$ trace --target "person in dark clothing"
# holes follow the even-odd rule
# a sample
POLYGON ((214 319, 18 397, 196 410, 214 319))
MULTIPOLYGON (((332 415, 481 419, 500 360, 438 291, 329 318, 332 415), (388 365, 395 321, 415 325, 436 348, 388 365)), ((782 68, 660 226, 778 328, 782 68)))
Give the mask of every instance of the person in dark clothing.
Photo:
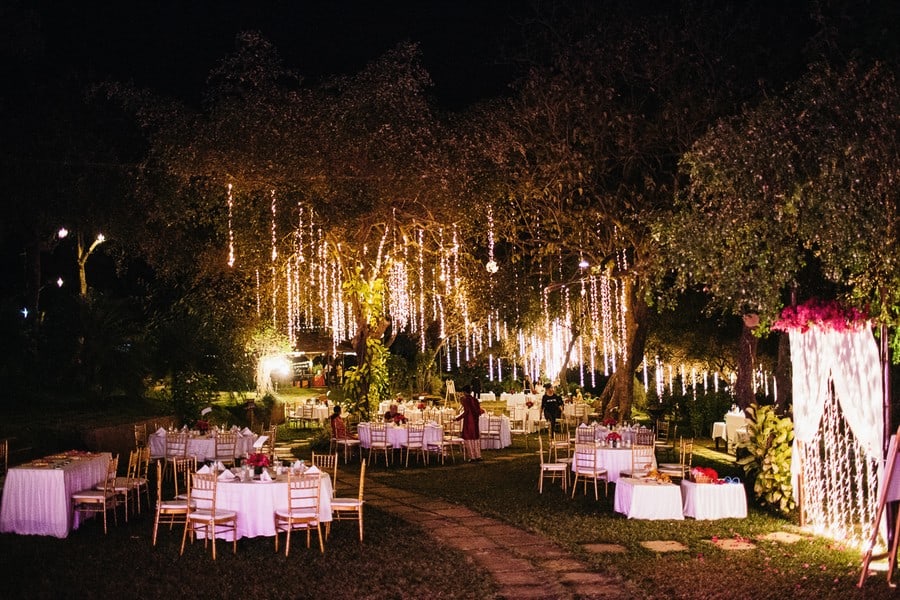
POLYGON ((541 411, 544 418, 550 423, 550 432, 555 432, 556 428, 556 423, 562 413, 563 403, 562 397, 556 394, 552 385, 548 384, 545 387, 545 392, 541 401, 541 411))

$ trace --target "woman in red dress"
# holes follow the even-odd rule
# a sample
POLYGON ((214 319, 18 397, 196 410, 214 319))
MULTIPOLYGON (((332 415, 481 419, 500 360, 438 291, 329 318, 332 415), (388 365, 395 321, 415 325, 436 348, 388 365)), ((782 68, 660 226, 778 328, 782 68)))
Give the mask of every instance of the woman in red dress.
POLYGON ((479 425, 479 420, 480 416, 484 411, 481 409, 479 401, 471 394, 472 388, 467 384, 463 389, 463 394, 461 401, 463 412, 455 420, 463 420, 461 435, 464 441, 464 445, 468 458, 469 462, 482 462, 479 425))

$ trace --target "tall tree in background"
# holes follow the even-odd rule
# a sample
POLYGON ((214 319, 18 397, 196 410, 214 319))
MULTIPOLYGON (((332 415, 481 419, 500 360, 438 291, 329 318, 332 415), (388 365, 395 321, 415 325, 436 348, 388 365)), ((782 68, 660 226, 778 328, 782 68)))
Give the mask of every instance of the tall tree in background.
POLYGON ((502 239, 543 267, 534 269, 534 285, 541 288, 552 282, 572 282, 584 275, 577 264, 584 258, 592 269, 609 271, 619 279, 624 300, 627 335, 626 351, 618 356, 615 372, 601 397, 607 414, 627 417, 631 411, 635 371, 643 358, 654 279, 652 267, 658 244, 650 232, 654 218, 673 203, 679 186, 678 159, 715 119, 733 110, 736 103, 758 92, 758 50, 782 21, 729 6, 718 9, 696 4, 665 11, 620 11, 610 2, 586 19, 548 28, 543 35, 552 51, 552 59, 532 69, 503 117, 498 118, 496 145, 506 150, 497 155, 497 168, 509 179, 505 196, 497 201, 498 222, 503 223, 502 239))
MULTIPOLYGON (((745 111, 741 116, 721 121, 684 156, 683 166, 691 181, 672 218, 658 229, 667 262, 676 269, 676 287, 703 286, 717 310, 737 314, 759 314, 764 327, 775 319, 792 291, 802 284, 829 282, 837 293, 859 306, 868 307, 873 318, 897 326, 900 268, 895 259, 898 248, 898 192, 895 184, 900 176, 898 145, 900 98, 894 74, 883 63, 863 67, 852 62, 841 69, 817 64, 784 94, 745 111)), ((753 399, 741 397, 742 407, 753 399)))

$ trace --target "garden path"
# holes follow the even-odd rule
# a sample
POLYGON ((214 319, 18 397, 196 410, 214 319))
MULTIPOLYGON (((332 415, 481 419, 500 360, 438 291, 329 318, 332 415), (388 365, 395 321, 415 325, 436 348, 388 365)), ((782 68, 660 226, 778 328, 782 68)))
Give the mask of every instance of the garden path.
MULTIPOLYGON (((618 600, 644 597, 633 585, 623 579, 598 573, 560 546, 543 537, 520 529, 498 520, 485 517, 463 506, 387 486, 373 479, 366 479, 366 502, 371 506, 421 527, 424 532, 438 541, 465 553, 477 568, 486 570, 498 585, 497 599, 583 599, 588 600, 614 598, 618 600)), ((344 489, 359 485, 350 474, 338 474, 344 489)))

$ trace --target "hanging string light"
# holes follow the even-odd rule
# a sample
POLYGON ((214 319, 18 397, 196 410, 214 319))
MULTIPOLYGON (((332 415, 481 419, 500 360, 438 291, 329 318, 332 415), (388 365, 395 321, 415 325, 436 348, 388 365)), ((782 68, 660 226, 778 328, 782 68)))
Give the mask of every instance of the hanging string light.
POLYGON ((489 273, 494 275, 498 270, 498 266, 494 258, 494 226, 492 208, 488 206, 488 212, 487 216, 488 220, 488 261, 486 264, 486 268, 489 273))
POLYGON ((227 188, 228 225, 229 254, 228 261, 228 266, 233 267, 235 263, 234 233, 233 228, 233 201, 232 184, 228 183, 227 188))

